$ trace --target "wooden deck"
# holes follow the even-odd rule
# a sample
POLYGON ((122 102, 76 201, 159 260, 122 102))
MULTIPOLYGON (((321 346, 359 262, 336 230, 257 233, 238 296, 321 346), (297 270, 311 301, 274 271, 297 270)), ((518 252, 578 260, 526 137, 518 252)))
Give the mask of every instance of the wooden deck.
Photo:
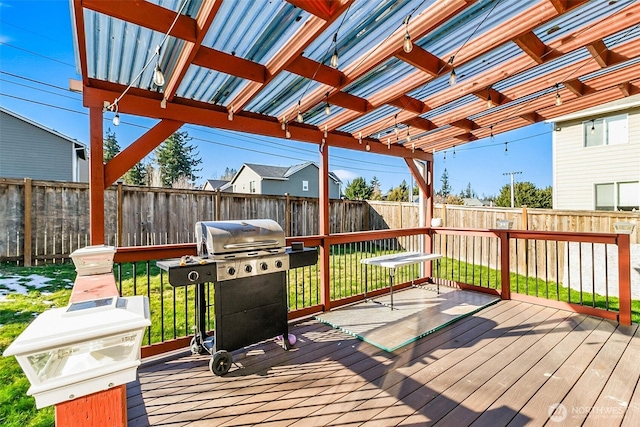
POLYGON ((287 353, 273 341, 260 343, 234 356, 241 369, 235 367, 224 377, 215 377, 208 370, 208 357, 183 354, 144 364, 139 371, 139 381, 128 386, 128 409, 129 427, 148 426, 309 426, 345 425, 354 426, 436 425, 441 426, 504 426, 539 425, 640 426, 640 391, 636 390, 640 373, 640 339, 637 325, 625 327, 609 321, 517 301, 502 301, 393 353, 386 352, 313 320, 297 323, 290 330, 299 337, 294 349, 287 353), (549 407, 561 404, 549 417, 549 407))

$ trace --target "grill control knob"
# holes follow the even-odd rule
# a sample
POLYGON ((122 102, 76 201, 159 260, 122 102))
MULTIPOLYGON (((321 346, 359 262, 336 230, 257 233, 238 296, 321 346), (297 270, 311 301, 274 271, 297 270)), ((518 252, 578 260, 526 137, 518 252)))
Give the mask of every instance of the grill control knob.
POLYGON ((252 270, 252 266, 250 265, 246 265, 244 268, 245 272, 250 273, 252 270))
POLYGON ((283 264, 281 260, 277 260, 275 263, 276 268, 282 268, 283 264))
POLYGON ((190 271, 187 276, 189 281, 192 282, 194 282, 198 280, 199 279, 199 275, 198 271, 192 270, 194 271, 190 271))
POLYGON ((234 267, 230 267, 227 269, 227 273, 230 275, 235 275, 236 270, 235 269, 234 267))
POLYGON ((268 264, 266 262, 262 262, 260 265, 261 270, 265 271, 266 270, 268 269, 268 264))

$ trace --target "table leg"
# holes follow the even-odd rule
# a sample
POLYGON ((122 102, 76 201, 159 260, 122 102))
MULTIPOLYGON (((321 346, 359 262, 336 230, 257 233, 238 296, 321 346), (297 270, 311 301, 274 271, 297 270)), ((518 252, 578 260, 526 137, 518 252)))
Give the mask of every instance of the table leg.
POLYGON ((368 283, 367 264, 364 264, 364 271, 365 281, 364 296, 365 301, 367 298, 368 283))
POLYGON ((393 309, 393 282, 395 269, 394 268, 390 268, 389 270, 390 284, 390 307, 392 311, 393 309))

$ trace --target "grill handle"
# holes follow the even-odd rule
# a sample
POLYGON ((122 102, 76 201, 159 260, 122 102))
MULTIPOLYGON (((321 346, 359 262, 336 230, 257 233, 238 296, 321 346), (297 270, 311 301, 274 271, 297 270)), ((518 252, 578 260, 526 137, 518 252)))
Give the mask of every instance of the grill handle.
POLYGON ((252 242, 248 242, 229 244, 225 244, 223 247, 226 249, 241 249, 261 247, 278 245, 280 241, 274 240, 264 240, 266 241, 252 242))

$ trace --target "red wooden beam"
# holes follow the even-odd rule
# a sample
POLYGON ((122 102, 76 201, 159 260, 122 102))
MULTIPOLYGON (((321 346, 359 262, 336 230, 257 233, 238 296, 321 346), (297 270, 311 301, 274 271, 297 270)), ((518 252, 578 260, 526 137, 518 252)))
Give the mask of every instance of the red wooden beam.
POLYGON ((619 302, 619 322, 624 325, 631 325, 631 275, 630 235, 626 234, 618 234, 617 238, 618 256, 618 264, 619 302))
POLYGON ((332 14, 334 8, 331 0, 287 0, 287 2, 315 16, 324 20, 328 20, 331 18, 332 14))
POLYGON ((539 64, 543 64, 546 60, 550 60, 546 56, 548 49, 546 45, 531 31, 530 31, 514 39, 514 42, 528 55, 535 60, 539 64))
POLYGON ((407 95, 402 95, 397 98, 389 101, 389 105, 418 114, 422 114, 430 110, 428 106, 421 101, 415 98, 411 97, 407 95))
POLYGON ((413 118, 402 122, 412 127, 426 131, 429 131, 437 128, 437 126, 430 121, 430 120, 419 117, 415 117, 413 118))
POLYGON ((411 52, 407 53, 403 50, 399 50, 395 55, 397 58, 435 77, 447 72, 451 69, 451 66, 436 56, 418 46, 414 45, 411 52))
MULTIPOLYGON (((146 1, 129 1, 125 2, 115 1, 93 0, 81 0, 83 7, 144 27, 163 33, 167 33, 176 17, 176 12, 146 1)), ((197 41, 197 25, 196 20, 188 16, 180 14, 173 28, 169 34, 175 37, 194 43, 197 41)))
MULTIPOLYGON (((280 122, 271 117, 245 112, 234 115, 233 121, 229 121, 226 109, 207 103, 176 98, 163 109, 159 100, 134 95, 130 92, 119 103, 120 112, 146 117, 170 120, 217 128, 280 138, 284 137, 280 122)), ((314 126, 292 122, 288 126, 294 140, 319 144, 324 139, 324 131, 314 126)), ((417 158, 425 160, 431 159, 431 154, 416 150, 415 154, 409 149, 398 146, 392 146, 388 150, 385 144, 370 144, 370 152, 398 157, 417 158)), ((334 131, 327 134, 326 143, 330 146, 361 151, 366 151, 365 145, 358 144, 351 134, 334 131)), ((102 108, 104 100, 115 99, 122 91, 113 92, 95 87, 86 87, 83 93, 85 106, 98 106, 102 108)))
POLYGON ((87 85, 88 83, 87 63, 86 40, 86 36, 84 22, 84 12, 82 4, 82 0, 73 0, 73 16, 75 24, 78 50, 83 85, 87 85))
POLYGON ((263 83, 267 80, 268 73, 266 67, 261 64, 204 46, 197 51, 193 59, 193 64, 256 82, 263 83))
POLYGON ((90 130, 90 157, 89 161, 90 169, 89 174, 90 184, 89 188, 90 238, 91 245, 99 245, 105 243, 105 229, 104 178, 103 151, 103 120, 102 107, 98 106, 94 106, 89 108, 90 130))
POLYGON ((105 165, 104 187, 105 189, 115 182, 132 167, 141 160, 164 141, 172 134, 180 128, 184 123, 170 120, 162 120, 152 128, 118 154, 105 165))
POLYGON ((286 66, 284 70, 298 75, 324 84, 333 87, 339 87, 346 79, 343 73, 338 70, 313 60, 307 58, 303 56, 299 56, 286 66))
POLYGON ((343 92, 339 91, 329 96, 329 103, 351 110, 356 111, 360 113, 365 113, 373 108, 371 105, 366 99, 362 98, 343 92))
MULTIPOLYGON (((425 196, 426 198, 430 197, 430 190, 428 185, 415 163, 413 159, 406 159, 405 157, 405 161, 412 175, 418 186, 425 196)), ((409 195, 410 200, 412 195, 409 195)))
POLYGON ((617 53, 608 49, 604 42, 602 40, 598 40, 586 46, 585 46, 590 53, 601 68, 606 68, 613 65, 626 61, 630 59, 623 55, 617 53))
POLYGON ((196 24, 197 28, 196 39, 195 43, 185 43, 185 44, 178 56, 174 70, 163 89, 164 98, 170 102, 173 98, 176 91, 183 79, 199 48, 210 27, 212 22, 222 3, 221 1, 209 1, 202 3, 196 18, 196 24))
POLYGON ((451 126, 452 126, 460 128, 469 132, 476 129, 481 128, 475 122, 469 119, 465 118, 464 118, 451 123, 450 122, 451 126))

